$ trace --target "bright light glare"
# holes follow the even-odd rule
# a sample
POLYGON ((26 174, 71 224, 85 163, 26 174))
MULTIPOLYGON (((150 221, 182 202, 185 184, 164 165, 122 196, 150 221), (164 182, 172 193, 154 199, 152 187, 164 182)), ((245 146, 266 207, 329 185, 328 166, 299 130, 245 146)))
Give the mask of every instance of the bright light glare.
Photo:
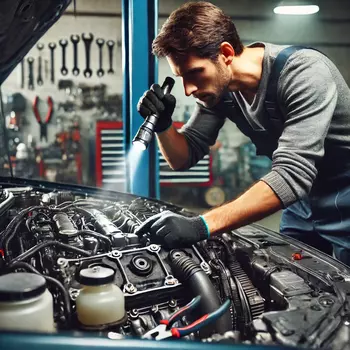
POLYGON ((133 145, 135 149, 144 151, 145 149, 146 151, 146 145, 143 143, 139 141, 135 141, 134 143, 133 141, 133 145))
POLYGON ((295 5, 293 6, 278 6, 274 9, 274 13, 278 14, 289 15, 310 15, 318 12, 319 10, 319 6, 315 5, 301 5, 297 6, 295 5))

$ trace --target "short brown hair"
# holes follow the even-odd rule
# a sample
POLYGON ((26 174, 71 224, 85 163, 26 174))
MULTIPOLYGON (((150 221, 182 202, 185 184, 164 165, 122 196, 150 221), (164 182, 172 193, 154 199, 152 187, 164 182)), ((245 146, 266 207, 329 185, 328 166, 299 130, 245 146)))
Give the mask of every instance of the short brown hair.
POLYGON ((241 54, 243 50, 243 45, 240 39, 235 26, 231 18, 223 13, 221 9, 208 2, 200 1, 198 2, 187 2, 176 10, 172 12, 162 27, 160 32, 153 42, 152 47, 153 54, 159 57, 167 56, 172 54, 185 55, 189 53, 193 53, 199 57, 204 58, 217 59, 219 52, 221 43, 225 41, 230 43, 234 49, 237 56, 241 54))

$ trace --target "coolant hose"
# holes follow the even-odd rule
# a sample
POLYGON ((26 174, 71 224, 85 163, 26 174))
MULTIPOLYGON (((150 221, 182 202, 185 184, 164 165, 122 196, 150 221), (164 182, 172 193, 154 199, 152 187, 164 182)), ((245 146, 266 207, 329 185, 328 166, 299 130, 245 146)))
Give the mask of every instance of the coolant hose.
MULTIPOLYGON (((177 254, 171 253, 170 258, 173 274, 183 283, 189 287, 194 296, 201 296, 200 306, 194 312, 199 311, 195 316, 200 317, 205 314, 210 313, 218 309, 221 305, 221 304, 218 294, 209 278, 199 265, 187 256, 182 255, 178 256, 177 254)), ((204 327, 200 332, 200 337, 209 337, 213 332, 213 327, 216 333, 222 334, 232 329, 232 323, 229 310, 212 325, 204 327)))

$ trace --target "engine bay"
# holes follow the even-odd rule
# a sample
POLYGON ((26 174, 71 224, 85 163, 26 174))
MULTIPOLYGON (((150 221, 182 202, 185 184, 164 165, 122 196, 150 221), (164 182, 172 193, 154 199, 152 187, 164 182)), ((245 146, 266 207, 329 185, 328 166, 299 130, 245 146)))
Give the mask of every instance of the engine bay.
MULTIPOLYGON (((350 270, 326 255, 300 243, 256 225, 249 225, 185 248, 169 250, 150 242, 146 233, 142 238, 135 234, 135 229, 149 217, 167 209, 188 217, 194 214, 171 204, 124 194, 113 198, 103 193, 94 195, 55 190, 51 192, 31 187, 2 187, 0 195, 0 254, 0 279, 13 274, 28 273, 43 276, 53 301, 54 332, 70 331, 72 335, 81 332, 91 332, 107 336, 116 335, 123 338, 132 337, 142 337, 162 320, 166 319, 197 296, 201 296, 199 309, 177 321, 177 327, 185 327, 203 315, 217 310, 225 301, 229 300, 229 308, 221 317, 201 329, 181 338, 187 341, 282 345, 310 348, 323 348, 342 349, 350 340, 350 270), (100 279, 112 278, 113 284, 121 293, 118 318, 110 319, 110 311, 101 312, 101 319, 94 318, 91 322, 83 321, 82 312, 92 306, 91 294, 78 306, 78 300, 82 295, 82 287, 97 270, 112 271, 112 275, 104 275, 100 279)), ((106 291, 95 285, 93 289, 99 303, 106 291)))

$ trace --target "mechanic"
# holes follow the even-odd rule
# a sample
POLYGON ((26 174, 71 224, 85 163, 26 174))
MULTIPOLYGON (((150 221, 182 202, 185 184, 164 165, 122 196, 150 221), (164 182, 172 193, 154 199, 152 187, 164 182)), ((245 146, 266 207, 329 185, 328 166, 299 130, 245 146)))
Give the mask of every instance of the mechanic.
POLYGON ((267 113, 266 100, 274 61, 279 53, 288 47, 259 42, 243 47, 233 21, 219 8, 208 2, 187 2, 172 13, 153 42, 153 53, 157 56, 166 58, 174 75, 181 77, 186 96, 193 95, 196 99, 196 108, 188 122, 179 131, 173 126, 171 117, 176 103, 174 96, 164 93, 156 83, 139 99, 138 110, 144 118, 154 111, 160 115, 156 130, 160 150, 172 169, 181 170, 189 169, 208 153, 226 119, 235 123, 256 145, 258 154, 268 155, 272 160, 272 170, 235 200, 193 218, 189 218, 167 211, 153 216, 139 227, 138 234, 149 233, 152 241, 172 248, 187 245, 259 220, 283 208, 280 231, 330 254, 350 266, 350 90, 341 74, 332 61, 320 52, 311 48, 300 48, 288 56, 277 77, 276 96, 276 109, 267 113))

